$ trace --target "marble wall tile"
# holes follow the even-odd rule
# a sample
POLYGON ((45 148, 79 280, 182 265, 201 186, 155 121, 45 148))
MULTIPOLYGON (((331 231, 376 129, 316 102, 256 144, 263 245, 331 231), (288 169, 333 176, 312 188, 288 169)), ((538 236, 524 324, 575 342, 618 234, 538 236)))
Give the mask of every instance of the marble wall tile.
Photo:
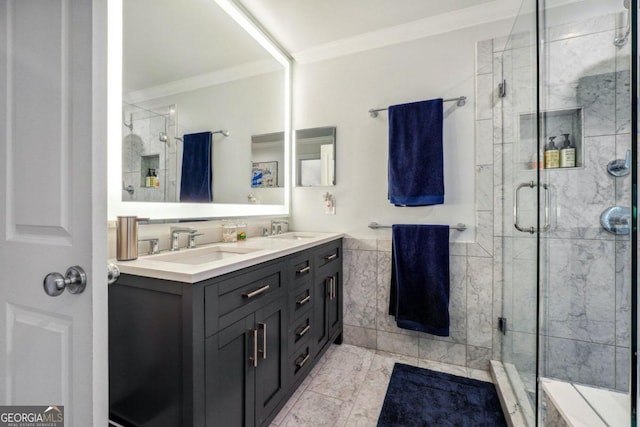
POLYGON ((386 352, 399 354, 419 358, 419 337, 382 331, 378 331, 377 336, 377 341, 378 349, 386 352))
POLYGON ((476 232, 476 244, 472 244, 468 245, 468 256, 493 257, 493 211, 476 211, 476 221, 477 225, 476 232))
POLYGON ((492 342, 492 304, 493 300, 492 295, 492 275, 493 267, 491 258, 468 257, 467 262, 467 344, 487 348, 491 348, 492 342))
POLYGON ((615 313, 616 345, 626 347, 630 347, 631 315, 631 277, 630 254, 630 241, 618 241, 615 245, 615 299, 616 303, 615 308, 615 313))
POLYGON ((493 208, 493 166, 487 165, 476 166, 475 181, 476 179, 476 210, 483 211, 491 211, 493 208))
MULTIPOLYGON (((615 187, 615 204, 619 206, 625 206, 629 207, 631 204, 631 176, 630 174, 624 177, 618 177, 614 179, 615 187)), ((625 159, 626 153, 631 147, 631 134, 617 134, 615 138, 615 159, 625 159)))
POLYGON ((551 185, 552 211, 550 237, 556 238, 607 239, 612 240, 614 236, 602 229, 599 220, 601 212, 607 207, 615 205, 615 181, 606 171, 606 163, 615 156, 615 135, 607 136, 584 138, 583 168, 571 170, 553 170, 546 172, 548 181, 551 185))
POLYGON ((476 74, 484 74, 491 73, 493 70, 492 66, 493 52, 493 39, 481 41, 476 43, 476 74))
POLYGON ((467 266, 466 257, 456 256, 450 256, 450 301, 449 305, 450 325, 450 337, 446 338, 458 343, 466 343, 466 303, 467 281, 467 266))
POLYGON ((377 349, 377 333, 375 329, 366 328, 344 324, 343 327, 343 339, 345 344, 349 344, 365 348, 373 349, 377 349))
POLYGON ((491 74, 484 74, 476 76, 476 98, 475 96, 476 106, 475 110, 476 114, 476 120, 488 119, 492 119, 493 113, 493 98, 491 94, 491 90, 493 78, 491 74))
POLYGON ((492 355, 492 349, 488 348, 472 346, 467 346, 466 359, 466 366, 470 368, 485 370, 488 370, 490 367, 490 362, 492 355))
POLYGON ((447 363, 457 365, 466 366, 466 352, 467 346, 463 344, 459 344, 451 342, 435 340, 421 337, 419 339, 419 358, 447 363))
POLYGON ((610 135, 615 133, 616 129, 616 116, 615 99, 616 91, 615 87, 616 81, 616 77, 614 71, 609 73, 583 76, 578 80, 578 84, 576 88, 576 97, 578 105, 583 106, 584 126, 584 136, 588 137, 591 136, 610 135))
POLYGON ((389 239, 378 239, 377 242, 377 250, 380 252, 391 252, 392 242, 391 238, 387 238, 389 239))
POLYGON ((467 254, 467 243, 463 242, 451 242, 449 248, 450 257, 451 256, 466 256, 467 254))
POLYGON ((476 152, 476 158, 475 165, 493 165, 493 120, 479 120, 475 122, 476 152))
POLYGON ((629 68, 616 72, 616 89, 615 93, 616 97, 615 105, 616 133, 629 133, 631 130, 631 121, 630 80, 630 73, 629 68))
POLYGON ((353 326, 368 327, 376 324, 377 298, 377 252, 372 251, 352 250, 344 250, 344 285, 343 292, 344 302, 343 306, 344 314, 344 324, 353 326))
POLYGON ((547 29, 547 40, 554 41, 566 39, 574 37, 583 36, 598 32, 615 30, 615 14, 608 14, 606 15, 560 25, 556 25, 547 29))
POLYGON ((513 331, 506 334, 510 338, 508 342, 510 346, 509 351, 510 358, 506 361, 511 362, 521 374, 528 373, 535 373, 536 369, 536 337, 535 333, 525 333, 513 331))
POLYGON ((616 347, 616 351, 615 364, 616 368, 615 377, 615 389, 624 392, 629 392, 630 367, 631 353, 630 349, 626 347, 616 347))
POLYGON ((418 364, 419 367, 436 371, 441 372, 447 373, 453 375, 466 377, 468 373, 467 367, 453 365, 446 363, 424 359, 419 359, 418 364))
POLYGON ((343 241, 344 244, 343 247, 344 250, 357 250, 376 251, 377 249, 378 239, 370 239, 354 238, 346 237, 343 241))
POLYGON ((575 382, 609 388, 615 387, 615 363, 611 363, 615 360, 615 347, 611 346, 568 339, 549 337, 547 351, 545 355, 547 370, 541 374, 566 381, 575 382))
POLYGON ((613 72, 615 68, 615 47, 612 41, 615 37, 614 30, 554 41, 547 44, 548 57, 546 58, 549 70, 546 83, 551 85, 572 83, 577 81, 586 75, 590 76, 613 72), (591 52, 586 56, 584 52, 591 52))
POLYGON ((614 243, 608 241, 554 240, 549 241, 549 258, 545 266, 548 270, 550 296, 548 301, 549 311, 548 325, 550 336, 573 339, 604 344, 615 344, 615 274, 614 243))

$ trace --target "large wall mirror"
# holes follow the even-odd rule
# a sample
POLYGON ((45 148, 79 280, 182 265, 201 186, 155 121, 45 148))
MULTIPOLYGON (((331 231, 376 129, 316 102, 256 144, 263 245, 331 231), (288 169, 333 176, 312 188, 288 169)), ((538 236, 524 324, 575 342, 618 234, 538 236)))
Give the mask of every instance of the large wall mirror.
MULTIPOLYGON (((233 0, 126 0, 121 3, 122 83, 118 132, 110 120, 109 217, 131 214, 159 218, 177 218, 288 214, 289 194, 289 131, 285 132, 277 143, 273 141, 257 150, 252 140, 257 135, 263 135, 290 128, 290 61, 287 54, 272 43, 233 0), (256 167, 264 167, 272 176, 262 185, 255 185, 256 167), (184 196, 195 188, 208 187, 195 198, 184 196)), ((118 29, 110 22, 110 42, 118 29)))

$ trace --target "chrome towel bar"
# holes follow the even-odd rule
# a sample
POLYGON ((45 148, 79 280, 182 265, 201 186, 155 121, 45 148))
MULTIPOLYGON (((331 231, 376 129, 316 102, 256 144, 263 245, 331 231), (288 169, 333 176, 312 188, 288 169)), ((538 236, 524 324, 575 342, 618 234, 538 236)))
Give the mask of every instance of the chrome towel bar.
MULTIPOLYGON (((368 228, 375 229, 386 228, 390 228, 393 226, 387 225, 382 225, 376 222, 372 222, 368 224, 368 228)), ((454 229, 458 231, 464 231, 467 229, 466 225, 462 223, 459 223, 454 226, 450 226, 450 229, 454 229)))
MULTIPOLYGON (((461 96, 455 98, 443 99, 443 102, 451 102, 456 101, 456 105, 459 107, 465 106, 467 98, 466 96, 461 96)), ((372 118, 374 118, 378 116, 378 112, 388 110, 388 108, 380 108, 376 109, 372 109, 368 110, 368 112, 372 118)))

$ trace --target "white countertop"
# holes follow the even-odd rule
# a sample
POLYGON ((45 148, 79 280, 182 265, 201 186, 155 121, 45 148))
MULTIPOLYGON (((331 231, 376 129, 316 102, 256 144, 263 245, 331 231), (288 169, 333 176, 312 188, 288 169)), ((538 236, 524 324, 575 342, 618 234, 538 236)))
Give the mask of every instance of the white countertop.
POLYGON ((291 232, 284 235, 267 237, 255 237, 242 241, 230 243, 217 243, 206 245, 193 249, 186 249, 182 248, 176 252, 165 252, 155 255, 142 256, 132 261, 122 261, 110 260, 119 267, 121 273, 189 283, 195 283, 288 255, 344 237, 342 233, 310 232, 291 232), (192 264, 162 260, 168 254, 179 254, 184 257, 191 253, 195 257, 202 256, 202 253, 215 246, 223 248, 253 250, 252 252, 234 255, 227 258, 196 264, 192 264), (280 238, 286 235, 293 235, 300 236, 300 239, 294 239, 280 238))

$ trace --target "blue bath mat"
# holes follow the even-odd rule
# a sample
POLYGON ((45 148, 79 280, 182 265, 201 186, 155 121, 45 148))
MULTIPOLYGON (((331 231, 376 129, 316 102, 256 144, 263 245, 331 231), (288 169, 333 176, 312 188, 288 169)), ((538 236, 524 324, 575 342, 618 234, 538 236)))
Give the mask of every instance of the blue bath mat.
POLYGON ((494 385, 490 383, 402 364, 395 364, 378 422, 378 427, 444 426, 495 427, 507 426, 494 385))

